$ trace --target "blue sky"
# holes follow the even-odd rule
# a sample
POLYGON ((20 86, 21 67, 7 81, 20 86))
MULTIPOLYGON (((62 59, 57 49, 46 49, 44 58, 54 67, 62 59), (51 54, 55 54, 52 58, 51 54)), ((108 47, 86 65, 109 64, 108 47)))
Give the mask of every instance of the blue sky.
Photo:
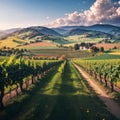
MULTIPOLYGON (((85 15, 85 11, 90 9, 91 6, 95 7, 92 5, 95 4, 96 0, 0 0, 0 29, 5 29, 19 27, 24 27, 38 25, 58 26, 67 25, 86 25, 87 22, 89 26, 89 22, 90 21, 85 21, 86 23, 81 22, 79 22, 83 20, 84 21, 83 17, 85 15), (83 15, 82 17, 80 14, 82 13, 83 15), (75 15, 75 20, 74 18, 75 15)), ((119 2, 119 0, 112 0, 112 2, 119 2)), ((117 8, 119 8, 119 6, 120 4, 117 4, 117 8)), ((117 19, 119 19, 119 15, 118 14, 117 19)), ((106 1, 111 1, 109 0, 103 0, 106 1)), ((89 13, 89 11, 88 10, 88 15, 89 13)), ((116 11, 120 12, 118 10, 116 11)), ((107 21, 104 22, 107 23, 107 21)), ((90 23, 90 24, 94 24, 92 23, 90 23)), ((103 5, 106 3, 102 4, 103 5)), ((86 17, 88 17, 87 15, 86 17)), ((108 22, 109 24, 109 21, 108 22)))

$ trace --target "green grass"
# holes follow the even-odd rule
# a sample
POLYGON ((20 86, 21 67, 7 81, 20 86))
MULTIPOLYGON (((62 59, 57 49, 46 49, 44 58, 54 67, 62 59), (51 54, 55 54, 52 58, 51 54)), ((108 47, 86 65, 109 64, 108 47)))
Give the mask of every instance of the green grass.
POLYGON ((114 50, 108 51, 109 54, 118 55, 120 55, 120 49, 116 49, 114 50))
POLYGON ((87 42, 90 43, 96 43, 102 40, 103 40, 104 36, 102 39, 102 37, 100 38, 90 37, 86 37, 83 35, 73 35, 75 36, 70 36, 63 38, 65 39, 69 41, 69 42, 78 43, 86 42, 87 44, 87 42))
POLYGON ((66 65, 65 70, 63 76, 61 74, 58 67, 52 72, 47 75, 46 77, 42 78, 42 80, 38 81, 31 89, 24 94, 13 101, 13 102, 9 103, 5 110, 3 110, 0 114, 0 119, 3 120, 32 120, 104 120, 102 119, 109 120, 118 120, 110 114, 107 110, 104 104, 102 103, 84 80, 70 62, 69 61, 66 65))
POLYGON ((120 55, 116 55, 108 54, 104 54, 94 57, 88 59, 91 60, 98 60, 111 59, 120 59, 120 55))
POLYGON ((21 48, 30 50, 37 49, 35 50, 44 49, 56 49, 58 47, 54 46, 29 46, 25 47, 27 46, 23 46, 21 47, 17 47, 21 49, 23 49, 21 48))

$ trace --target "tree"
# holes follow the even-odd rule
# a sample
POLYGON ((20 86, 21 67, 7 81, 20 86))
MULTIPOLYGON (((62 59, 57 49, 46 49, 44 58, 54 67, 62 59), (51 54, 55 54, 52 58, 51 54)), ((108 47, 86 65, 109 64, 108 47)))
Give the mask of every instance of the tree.
POLYGON ((95 46, 92 47, 92 48, 94 52, 98 52, 99 50, 100 49, 95 46))
POLYGON ((61 55, 60 59, 65 60, 66 60, 66 56, 65 55, 61 55))
POLYGON ((86 46, 86 43, 83 42, 79 45, 82 46, 86 46))
POLYGON ((99 51, 102 52, 104 52, 104 47, 100 47, 99 51))
POLYGON ((74 50, 78 50, 79 49, 79 45, 77 44, 74 45, 74 50))

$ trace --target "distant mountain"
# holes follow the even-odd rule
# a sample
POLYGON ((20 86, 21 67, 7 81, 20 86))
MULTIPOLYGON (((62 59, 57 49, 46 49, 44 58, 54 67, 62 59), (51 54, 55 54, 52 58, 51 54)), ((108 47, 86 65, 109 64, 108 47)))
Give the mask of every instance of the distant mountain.
POLYGON ((103 32, 90 30, 80 29, 76 28, 78 29, 73 29, 69 31, 65 34, 65 36, 69 36, 80 35, 85 35, 83 36, 88 37, 91 38, 89 37, 98 38, 112 38, 113 36, 111 34, 103 32))
POLYGON ((118 30, 120 30, 120 27, 115 26, 111 25, 103 24, 97 24, 95 25, 94 25, 86 27, 86 29, 91 30, 99 31, 107 33, 111 33, 111 31, 118 30))
POLYGON ((38 26, 34 26, 32 27, 24 28, 24 29, 17 31, 13 34, 17 34, 15 35, 20 34, 25 34, 26 32, 26 34, 30 33, 34 35, 51 35, 60 36, 60 34, 53 30, 46 27, 38 26))
POLYGON ((0 36, 4 36, 5 35, 10 34, 16 31, 21 30, 21 28, 13 28, 13 29, 1 30, 0 31, 0 36))
POLYGON ((51 29, 61 34, 65 34, 67 31, 67 30, 60 28, 53 28, 51 29))
POLYGON ((73 29, 78 29, 76 28, 81 29, 85 29, 79 26, 61 26, 63 27, 51 28, 54 30, 59 33, 63 35, 67 34, 67 32, 71 31, 73 29))
POLYGON ((1 30, 0 33, 1 39, 3 37, 16 36, 14 35, 21 37, 21 38, 24 37, 24 38, 28 37, 29 38, 37 36, 49 35, 53 36, 51 35, 56 36, 60 36, 62 35, 57 32, 49 28, 40 26, 31 26, 33 27, 22 28, 18 28, 5 30, 1 30))
MULTIPOLYGON (((94 24, 96 25, 88 26, 64 26, 55 28, 53 29, 59 32, 59 28, 60 29, 67 31, 67 32, 72 30, 73 29, 77 29, 90 30, 103 32, 111 34, 111 30, 112 31, 116 30, 114 31, 119 30, 120 30, 120 27, 115 26, 111 25, 103 24, 94 24)), ((60 33, 61 33, 61 32, 60 31, 60 33)))
POLYGON ((79 28, 75 28, 77 29, 73 29, 65 33, 64 35, 67 36, 80 35, 90 32, 90 30, 81 29, 79 28))
POLYGON ((85 26, 61 26, 63 27, 58 27, 55 29, 64 29, 62 30, 70 31, 70 30, 79 28, 80 29, 85 29, 85 26))
POLYGON ((35 26, 24 28, 19 28, 11 29, 3 31, 0 31, 1 34, 0 39, 5 39, 11 36, 11 37, 13 36, 17 38, 19 38, 23 40, 29 40, 46 39, 44 40, 51 39, 52 41, 52 38, 56 38, 56 36, 58 36, 60 40, 62 37, 78 35, 83 35, 88 38, 88 37, 101 38, 111 38, 111 39, 120 41, 120 27, 115 26, 111 25, 101 24, 95 24, 97 25, 87 26, 65 26, 54 28, 49 28, 41 26, 35 26))

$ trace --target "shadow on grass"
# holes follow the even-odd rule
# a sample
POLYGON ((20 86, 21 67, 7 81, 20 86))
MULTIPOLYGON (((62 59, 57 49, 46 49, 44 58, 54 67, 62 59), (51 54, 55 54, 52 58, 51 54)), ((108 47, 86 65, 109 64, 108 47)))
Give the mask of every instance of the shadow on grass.
MULTIPOLYGON (((99 99, 96 95, 96 94, 91 95, 90 92, 83 91, 83 89, 82 89, 84 86, 82 82, 83 82, 83 78, 81 77, 76 73, 77 77, 81 79, 73 79, 72 76, 70 76, 76 71, 74 70, 76 69, 72 68, 73 70, 72 71, 69 64, 67 64, 65 70, 61 86, 60 91, 60 96, 59 94, 58 98, 52 98, 54 99, 58 99, 56 103, 52 112, 47 116, 46 115, 46 120, 116 120, 116 118, 115 118, 107 111, 105 106, 99 99), (73 81, 78 81, 78 84, 80 84, 81 89, 74 87, 73 81), (76 94, 78 90, 80 93, 81 94, 74 95, 75 92, 76 94), (71 75, 69 74, 71 73, 71 75)), ((88 89, 93 92, 92 88, 87 84, 87 82, 85 83, 88 89)))

